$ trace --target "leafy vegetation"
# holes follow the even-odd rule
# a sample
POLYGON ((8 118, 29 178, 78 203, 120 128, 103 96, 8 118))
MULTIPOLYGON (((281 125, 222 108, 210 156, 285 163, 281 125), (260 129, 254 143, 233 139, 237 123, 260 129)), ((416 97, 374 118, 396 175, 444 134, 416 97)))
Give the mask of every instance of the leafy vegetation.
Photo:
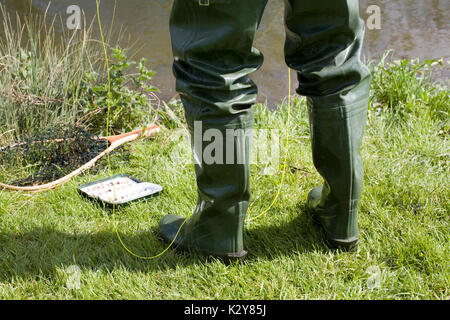
POLYGON ((431 81, 433 71, 438 67, 445 67, 445 61, 429 59, 422 61, 418 59, 409 60, 405 59, 392 61, 393 52, 389 51, 384 54, 381 60, 374 69, 373 78, 373 93, 372 100, 374 101, 373 108, 387 108, 394 113, 397 118, 402 118, 412 115, 424 117, 429 120, 435 120, 440 121, 442 131, 449 135, 450 129, 448 120, 450 117, 450 98, 447 87, 431 81))
POLYGON ((127 132, 149 123, 152 119, 152 102, 149 94, 158 91, 157 88, 149 84, 153 77, 154 73, 146 67, 146 59, 142 58, 137 66, 138 71, 138 75, 126 74, 126 70, 137 62, 128 59, 124 51, 119 47, 112 49, 110 72, 110 83, 107 81, 99 81, 99 75, 95 72, 91 72, 86 74, 81 84, 80 96, 83 96, 86 101, 83 103, 86 107, 84 111, 86 113, 85 120, 90 126, 96 130, 104 130, 106 126, 105 119, 109 116, 112 132, 127 132), (108 115, 108 105, 110 108, 110 114, 108 115))
POLYGON ((30 16, 24 20, 19 17, 10 17, 0 3, 0 20, 4 22, 0 31, 0 142, 8 141, 33 134, 37 129, 67 125, 74 125, 83 127, 95 134, 105 134, 108 104, 111 108, 110 121, 110 133, 126 132, 146 125, 154 118, 152 103, 159 100, 153 93, 158 90, 150 84, 154 73, 146 67, 146 60, 142 59, 137 63, 127 57, 125 51, 117 46, 109 48, 111 95, 109 96, 106 68, 102 46, 91 38, 92 26, 76 33, 59 35, 55 30, 55 22, 49 25, 45 23, 41 16, 30 16), (132 73, 131 67, 136 64, 136 73, 132 73))

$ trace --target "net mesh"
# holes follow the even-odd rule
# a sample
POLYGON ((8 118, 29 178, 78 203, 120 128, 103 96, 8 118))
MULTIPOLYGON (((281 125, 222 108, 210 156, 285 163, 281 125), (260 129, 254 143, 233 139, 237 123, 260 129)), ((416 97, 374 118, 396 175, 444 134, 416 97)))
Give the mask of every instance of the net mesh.
POLYGON ((54 181, 69 174, 83 165, 92 159, 108 147, 108 142, 93 135, 81 127, 75 126, 53 126, 53 127, 42 129, 30 136, 13 141, 5 146, 0 146, 0 181, 7 184, 18 186, 32 186, 44 184, 54 181))

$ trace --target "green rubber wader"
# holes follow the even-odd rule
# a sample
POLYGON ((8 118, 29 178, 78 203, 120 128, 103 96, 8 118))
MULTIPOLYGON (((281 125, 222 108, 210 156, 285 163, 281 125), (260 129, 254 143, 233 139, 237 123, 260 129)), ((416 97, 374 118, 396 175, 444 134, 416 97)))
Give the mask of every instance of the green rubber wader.
MULTIPOLYGON (((253 125, 253 113, 251 107, 256 102, 257 88, 248 76, 262 65, 263 55, 253 47, 253 40, 267 1, 255 0, 209 0, 209 6, 200 5, 198 0, 175 0, 172 10, 170 25, 173 50, 175 60, 173 68, 176 79, 176 88, 179 93, 184 106, 186 119, 191 135, 194 154, 198 193, 198 202, 194 214, 183 226, 174 243, 182 248, 194 250, 204 254, 223 257, 240 258, 245 256, 243 237, 244 222, 250 199, 249 175, 250 171, 251 133, 253 125), (207 161, 204 152, 208 153, 208 146, 217 140, 211 137, 223 137, 222 148, 214 153, 219 156, 217 161, 207 161)), ((172 241, 185 219, 174 214, 162 218, 160 225, 161 234, 166 241, 172 241)))
POLYGON ((305 0, 299 1, 291 0, 286 2, 286 26, 287 34, 285 47, 286 61, 289 67, 298 72, 299 86, 297 92, 308 97, 313 158, 315 166, 325 181, 323 187, 316 188, 309 194, 307 205, 324 230, 328 241, 335 247, 352 249, 359 241, 359 234, 357 218, 358 207, 363 185, 363 164, 360 155, 360 150, 366 122, 369 95, 370 73, 360 60, 360 55, 364 32, 364 24, 359 15, 359 4, 357 0, 305 0))
MULTIPOLYGON (((243 226, 250 196, 249 178, 251 143, 247 134, 235 134, 238 130, 251 131, 253 120, 251 107, 256 102, 257 88, 248 76, 260 68, 263 62, 263 55, 252 46, 267 0, 174 0, 170 25, 174 59, 173 71, 176 78, 176 87, 184 106, 186 119, 191 132, 199 198, 194 215, 186 221, 181 216, 169 215, 161 220, 160 227, 163 238, 181 247, 216 256, 239 257, 245 256, 243 240, 243 226), (243 163, 211 162, 200 156, 209 148, 215 134, 208 134, 209 129, 233 139, 215 152, 226 157, 231 153, 235 158, 245 159, 243 163), (175 237, 184 221, 180 233, 175 237)), ((365 124, 370 77, 369 72, 359 59, 364 27, 359 15, 358 0, 286 0, 286 63, 298 73, 299 84, 298 93, 307 96, 310 115, 314 163, 325 181, 318 198, 310 197, 308 204, 323 227, 329 240, 346 244, 358 238, 357 209, 362 186, 363 173, 359 151, 365 124)))

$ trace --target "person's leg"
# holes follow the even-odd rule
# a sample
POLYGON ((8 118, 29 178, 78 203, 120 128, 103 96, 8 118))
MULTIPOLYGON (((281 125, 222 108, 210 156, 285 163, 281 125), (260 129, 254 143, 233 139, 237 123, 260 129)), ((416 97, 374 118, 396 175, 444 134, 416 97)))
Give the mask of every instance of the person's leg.
POLYGON ((363 164, 359 152, 366 122, 370 81, 370 72, 360 59, 360 54, 364 32, 364 24, 359 15, 359 0, 286 0, 286 37, 285 52, 287 65, 298 72, 299 86, 297 92, 301 95, 307 96, 310 119, 313 158, 315 166, 325 181, 323 186, 315 189, 309 195, 307 205, 323 228, 329 242, 334 246, 342 248, 354 248, 359 241, 359 234, 357 218, 358 207, 363 185, 363 164))
POLYGON ((249 74, 255 71, 261 66, 263 59, 262 54, 253 47, 253 40, 267 0, 175 0, 172 10, 170 28, 175 61, 173 68, 177 83, 176 87, 184 106, 186 119, 191 135, 194 154, 198 191, 198 203, 194 214, 183 226, 178 236, 175 236, 185 219, 175 215, 166 216, 161 220, 160 227, 163 238, 169 242, 176 238, 175 244, 184 249, 192 249, 205 254, 220 256, 242 257, 246 254, 243 244, 243 226, 250 196, 249 178, 250 164, 250 141, 247 137, 253 126, 253 117, 251 107, 255 102, 257 93, 256 85, 248 78, 249 74), (212 143, 216 146, 211 153, 212 143))

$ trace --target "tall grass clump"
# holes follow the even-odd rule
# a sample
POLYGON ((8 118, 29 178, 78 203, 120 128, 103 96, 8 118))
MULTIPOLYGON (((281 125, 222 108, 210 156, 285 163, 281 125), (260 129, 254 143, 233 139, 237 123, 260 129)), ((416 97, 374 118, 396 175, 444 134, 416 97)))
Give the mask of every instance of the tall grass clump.
POLYGON ((398 121, 405 120, 405 117, 413 117, 420 118, 427 121, 436 121, 440 123, 442 133, 450 133, 449 129, 450 97, 448 87, 440 84, 432 80, 432 72, 439 67, 444 67, 444 60, 439 60, 427 59, 422 61, 418 59, 410 59, 393 60, 393 51, 388 51, 383 56, 381 60, 373 67, 372 98, 372 109, 387 109, 394 117, 398 121))
MULTIPOLYGON (((137 62, 130 60, 123 49, 108 42, 112 33, 112 27, 106 37, 108 54, 110 60, 111 89, 108 85, 105 59, 102 43, 93 36, 96 19, 89 24, 84 23, 85 29, 66 32, 57 29, 57 16, 49 23, 46 15, 29 13, 23 16, 11 16, 4 6, 0 4, 0 48, 0 142, 31 135, 42 128, 74 125, 84 127, 96 134, 104 134, 107 122, 108 104, 111 110, 111 132, 124 132, 144 125, 152 120, 151 102, 159 99, 153 93, 158 90, 150 84, 154 72, 146 68, 146 59, 137 62), (132 65, 136 65, 136 73, 130 73, 132 65)), ((115 37, 118 44, 122 39, 123 35, 121 31, 115 37)))
POLYGON ((101 62, 101 47, 96 43, 90 40, 91 27, 86 28, 68 35, 63 35, 55 30, 55 19, 50 23, 46 23, 46 17, 41 15, 35 15, 31 13, 23 18, 18 15, 11 17, 4 6, 0 4, 0 21, 2 21, 0 35, 0 134, 7 132, 11 133, 15 137, 32 133, 37 129, 54 124, 75 124, 83 111, 84 106, 80 102, 79 94, 85 74, 93 71, 101 62))

